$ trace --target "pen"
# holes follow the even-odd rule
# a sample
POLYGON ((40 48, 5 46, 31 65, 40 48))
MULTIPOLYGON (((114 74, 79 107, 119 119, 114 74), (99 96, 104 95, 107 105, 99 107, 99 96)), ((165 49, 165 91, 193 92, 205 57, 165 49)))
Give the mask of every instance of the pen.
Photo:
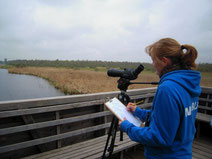
POLYGON ((142 100, 140 101, 134 104, 136 104, 136 105, 140 104, 145 100, 142 100))

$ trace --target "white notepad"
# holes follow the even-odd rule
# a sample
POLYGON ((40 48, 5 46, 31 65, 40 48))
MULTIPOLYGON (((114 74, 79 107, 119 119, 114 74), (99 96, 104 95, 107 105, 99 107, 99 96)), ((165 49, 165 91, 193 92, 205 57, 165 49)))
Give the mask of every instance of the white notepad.
POLYGON ((122 103, 115 97, 114 98, 105 103, 105 106, 120 120, 124 120, 124 118, 125 116, 127 120, 136 126, 140 127, 142 123, 142 121, 138 118, 134 116, 133 115, 131 112, 127 111, 127 110, 126 106, 122 103))

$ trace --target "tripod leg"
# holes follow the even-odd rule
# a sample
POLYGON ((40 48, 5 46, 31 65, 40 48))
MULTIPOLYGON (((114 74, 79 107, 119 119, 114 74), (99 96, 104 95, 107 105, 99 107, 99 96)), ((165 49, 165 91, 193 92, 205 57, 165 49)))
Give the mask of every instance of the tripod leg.
POLYGON ((110 147, 109 149, 108 147, 108 144, 110 140, 111 135, 113 138, 112 134, 114 133, 112 131, 114 130, 116 123, 115 125, 116 119, 116 118, 114 115, 113 117, 110 128, 109 129, 108 135, 104 150, 102 157, 102 159, 106 158, 105 157, 105 156, 107 149, 107 147, 109 151, 110 147))
POLYGON ((114 127, 112 131, 112 137, 110 147, 108 148, 109 154, 109 158, 113 157, 112 156, 113 150, 114 150, 114 146, 116 135, 118 124, 118 120, 119 119, 115 118, 115 123, 114 127))
POLYGON ((123 131, 120 130, 120 141, 123 141, 123 131))

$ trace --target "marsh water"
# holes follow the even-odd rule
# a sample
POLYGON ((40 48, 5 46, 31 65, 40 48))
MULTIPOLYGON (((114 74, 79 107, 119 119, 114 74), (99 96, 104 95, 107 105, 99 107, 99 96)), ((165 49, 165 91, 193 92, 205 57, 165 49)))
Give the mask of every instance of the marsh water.
POLYGON ((16 100, 23 99, 27 99, 42 98, 47 97, 62 96, 65 94, 55 88, 48 81, 41 78, 29 75, 12 74, 8 73, 8 70, 4 69, 0 69, 0 101, 16 100))

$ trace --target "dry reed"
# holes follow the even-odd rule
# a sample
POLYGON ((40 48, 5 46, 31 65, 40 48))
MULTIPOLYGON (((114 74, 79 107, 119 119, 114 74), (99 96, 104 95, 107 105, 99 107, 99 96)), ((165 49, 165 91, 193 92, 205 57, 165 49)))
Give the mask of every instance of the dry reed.
MULTIPOLYGON (((10 68, 9 71, 11 73, 15 73, 32 75, 41 77, 48 80, 51 83, 55 86, 55 88, 59 89, 66 94, 80 94, 91 93, 104 92, 115 91, 119 90, 117 87, 117 80, 120 78, 108 77, 106 73, 107 72, 100 72, 88 70, 77 70, 65 68, 43 67, 24 67, 22 68, 10 68)), ((140 73, 138 77, 135 81, 146 82, 159 81, 159 80, 158 76, 154 73, 148 72, 143 71, 145 72, 140 73)), ((207 74, 202 74, 203 76, 201 81, 201 85, 204 86, 212 86, 212 77, 211 73, 207 74)), ((130 84, 129 89, 135 89, 139 88, 156 87, 153 85, 131 85, 130 84)))

